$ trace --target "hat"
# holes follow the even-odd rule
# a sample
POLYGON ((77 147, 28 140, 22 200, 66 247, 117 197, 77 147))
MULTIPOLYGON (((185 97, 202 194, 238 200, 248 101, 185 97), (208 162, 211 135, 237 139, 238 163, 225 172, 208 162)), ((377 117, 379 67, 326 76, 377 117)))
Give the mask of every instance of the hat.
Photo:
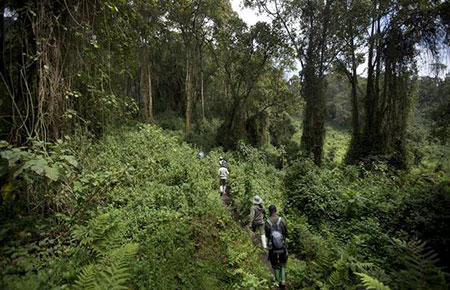
POLYGON ((257 195, 253 197, 253 204, 254 204, 258 205, 263 203, 263 200, 257 195))
POLYGON ((223 157, 221 156, 218 158, 221 160, 223 160, 223 157))

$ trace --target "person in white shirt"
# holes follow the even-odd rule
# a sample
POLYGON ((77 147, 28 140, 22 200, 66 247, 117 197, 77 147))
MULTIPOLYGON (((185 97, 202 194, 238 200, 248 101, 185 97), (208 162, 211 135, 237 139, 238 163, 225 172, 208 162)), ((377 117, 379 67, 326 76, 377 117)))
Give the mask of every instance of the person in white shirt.
POLYGON ((218 173, 220 180, 220 195, 222 196, 226 191, 226 186, 229 173, 228 169, 226 167, 226 163, 222 162, 221 165, 220 169, 219 167, 218 173))

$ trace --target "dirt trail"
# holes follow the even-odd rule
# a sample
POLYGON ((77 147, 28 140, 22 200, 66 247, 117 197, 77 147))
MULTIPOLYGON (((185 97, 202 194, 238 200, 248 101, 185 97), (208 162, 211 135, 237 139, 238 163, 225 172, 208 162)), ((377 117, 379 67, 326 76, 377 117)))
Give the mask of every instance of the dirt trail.
MULTIPOLYGON (((230 205, 230 193, 229 188, 227 188, 226 193, 221 196, 222 201, 228 208, 233 218, 233 220, 237 222, 236 220, 236 216, 234 210, 230 205)), ((263 263, 269 271, 273 273, 273 269, 272 268, 269 260, 268 259, 268 252, 261 249, 262 250, 258 251, 258 256, 260 257, 261 263, 263 263)), ((261 247, 261 241, 260 237, 259 237, 253 233, 252 234, 252 241, 255 247, 261 247)))

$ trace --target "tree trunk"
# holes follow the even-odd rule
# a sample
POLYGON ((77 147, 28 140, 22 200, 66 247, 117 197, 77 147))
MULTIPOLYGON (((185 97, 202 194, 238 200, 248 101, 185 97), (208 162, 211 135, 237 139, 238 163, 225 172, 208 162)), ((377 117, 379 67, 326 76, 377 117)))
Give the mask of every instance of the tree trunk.
POLYGON ((220 127, 217 138, 218 144, 222 146, 225 150, 234 149, 237 143, 237 141, 242 140, 247 141, 244 112, 245 105, 240 101, 239 97, 235 96, 233 98, 233 102, 230 109, 230 114, 226 116, 225 120, 222 126, 220 127))
POLYGON ((154 118, 153 111, 153 103, 152 84, 151 75, 152 67, 151 62, 148 62, 147 67, 147 71, 148 89, 148 94, 147 92, 148 98, 148 120, 151 122, 153 122, 154 118))
POLYGON ((4 59, 4 44, 5 38, 4 19, 4 4, 0 4, 1 5, 0 10, 0 54, 1 52, 0 59, 0 81, 5 82, 5 86, 7 81, 8 77, 6 75, 6 65, 4 59))
POLYGON ((140 74, 140 87, 139 85, 140 91, 139 105, 141 112, 141 116, 145 121, 148 117, 148 99, 147 95, 148 91, 147 86, 148 86, 148 82, 145 61, 144 63, 141 67, 140 74))
POLYGON ((352 21, 350 19, 349 23, 349 27, 352 36, 350 42, 351 58, 352 66, 351 79, 352 77, 351 84, 351 91, 352 113, 352 119, 353 139, 358 143, 360 133, 359 118, 359 109, 357 91, 358 84, 357 71, 357 62, 355 52, 356 54, 356 50, 354 42, 354 34, 352 21))
POLYGON ((204 75, 203 70, 202 68, 200 77, 201 79, 201 105, 202 115, 202 119, 205 120, 205 115, 204 98, 204 75))
POLYGON ((154 120, 153 109, 153 105, 152 82, 151 75, 152 67, 151 62, 144 56, 142 63, 140 74, 140 92, 139 105, 141 110, 141 114, 145 121, 150 122, 154 120))
MULTIPOLYGON (((351 163, 354 158, 359 155, 360 143, 360 137, 361 133, 360 128, 360 122, 359 105, 357 91, 358 86, 357 69, 357 65, 355 51, 354 41, 354 37, 352 36, 350 41, 351 61, 352 68, 351 73, 350 79, 351 87, 351 94, 352 116, 352 137, 347 156, 347 162, 351 163)), ((353 33, 353 28, 350 20, 349 27, 353 33)))
POLYGON ((360 145, 357 152, 350 161, 354 163, 361 161, 384 161, 397 168, 406 168, 406 148, 405 143, 407 123, 411 101, 411 96, 413 89, 411 74, 407 57, 397 53, 403 44, 397 42, 403 39, 397 35, 402 33, 400 28, 390 30, 391 35, 382 35, 380 28, 380 16, 372 22, 369 44, 367 90, 365 101, 365 115, 363 131, 360 135, 360 145))
POLYGON ((323 148, 325 133, 326 110, 324 80, 322 76, 317 76, 314 69, 311 64, 306 63, 304 71, 304 83, 303 92, 306 102, 303 124, 303 131, 301 141, 301 148, 307 153, 312 153, 316 165, 321 166, 322 162, 323 148))
POLYGON ((186 59, 186 68, 185 89, 186 98, 185 113, 185 135, 187 136, 189 132, 190 128, 191 113, 192 101, 192 74, 191 61, 190 56, 191 58, 190 52, 188 51, 186 59))

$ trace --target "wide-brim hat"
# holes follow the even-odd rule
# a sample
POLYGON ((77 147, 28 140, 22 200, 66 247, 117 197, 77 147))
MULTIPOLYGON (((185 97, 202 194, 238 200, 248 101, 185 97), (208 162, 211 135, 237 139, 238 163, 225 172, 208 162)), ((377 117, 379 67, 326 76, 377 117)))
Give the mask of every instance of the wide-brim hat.
POLYGON ((262 198, 257 195, 253 197, 253 204, 254 204, 258 205, 263 203, 263 202, 262 198))

